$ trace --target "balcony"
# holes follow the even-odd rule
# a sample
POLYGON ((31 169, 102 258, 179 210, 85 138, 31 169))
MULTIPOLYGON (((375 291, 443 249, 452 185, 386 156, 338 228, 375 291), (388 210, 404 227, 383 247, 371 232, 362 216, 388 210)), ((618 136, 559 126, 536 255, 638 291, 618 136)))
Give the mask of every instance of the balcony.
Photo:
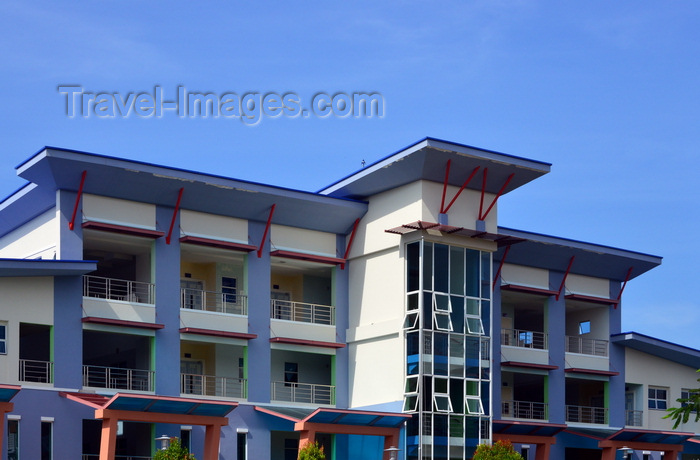
POLYGON ((591 407, 567 405, 566 408, 566 421, 569 422, 580 423, 599 424, 608 425, 608 409, 601 407, 591 407))
POLYGON ((625 425, 628 426, 639 427, 643 426, 643 411, 639 410, 625 410, 625 425))
POLYGON ((335 326, 335 307, 331 306, 277 299, 271 299, 271 318, 281 320, 335 326))
POLYGON ((275 381, 271 383, 271 400, 276 401, 325 405, 335 405, 335 386, 328 385, 301 383, 291 383, 280 381, 275 381))
POLYGON ((107 367, 91 365, 83 365, 83 386, 88 387, 150 392, 154 391, 154 380, 155 372, 148 370, 107 367))
POLYGON ((23 382, 48 383, 53 383, 53 362, 31 360, 25 359, 19 359, 19 380, 23 382))
POLYGON ((542 332, 521 330, 519 329, 501 329, 501 345, 506 346, 544 350, 548 350, 548 337, 546 333, 542 332))
POLYGON ((603 357, 608 357, 608 341, 606 340, 585 338, 580 336, 566 336, 566 352, 580 354, 603 357))
POLYGON ((247 397, 247 380, 242 378, 222 377, 206 375, 188 374, 181 374, 181 393, 189 395, 208 396, 243 399, 247 397))
POLYGON ((543 420, 548 420, 548 406, 546 403, 525 401, 505 400, 502 403, 502 416, 520 419, 543 420))
POLYGON ((246 295, 203 290, 188 288, 181 288, 181 308, 186 309, 205 311, 237 315, 248 315, 248 304, 246 295))
POLYGON ((155 304, 155 284, 149 283, 112 278, 101 277, 92 275, 85 275, 83 278, 83 297, 97 298, 109 300, 125 301, 133 303, 150 304, 155 304))

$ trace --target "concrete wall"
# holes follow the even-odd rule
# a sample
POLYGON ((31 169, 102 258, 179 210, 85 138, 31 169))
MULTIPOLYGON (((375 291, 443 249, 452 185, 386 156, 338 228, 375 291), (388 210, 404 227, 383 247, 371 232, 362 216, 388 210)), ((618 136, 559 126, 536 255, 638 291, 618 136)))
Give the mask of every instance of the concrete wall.
POLYGON ((54 208, 47 211, 7 234, 0 239, 0 258, 22 258, 33 259, 38 258, 49 259, 53 259, 56 253, 57 240, 56 235, 58 223, 56 216, 56 209, 54 208))
POLYGON ((193 236, 248 244, 248 224, 247 220, 209 214, 184 209, 180 211, 180 231, 182 236, 193 236))
MULTIPOLYGON (((542 289, 550 289, 549 282, 549 271, 544 269, 504 263, 501 272, 502 284, 510 284, 534 287, 542 289)), ((494 266, 494 270, 498 269, 494 266)))
POLYGON ((147 229, 155 229, 156 223, 156 206, 149 204, 136 202, 87 194, 84 194, 82 198, 82 205, 83 219, 86 221, 92 221, 101 222, 147 229))

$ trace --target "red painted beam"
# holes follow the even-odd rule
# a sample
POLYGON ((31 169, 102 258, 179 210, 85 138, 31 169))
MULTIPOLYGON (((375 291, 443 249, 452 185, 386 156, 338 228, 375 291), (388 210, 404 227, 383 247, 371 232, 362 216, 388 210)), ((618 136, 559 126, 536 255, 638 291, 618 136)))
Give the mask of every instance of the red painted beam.
POLYGON ((563 289, 564 289, 565 283, 575 258, 575 256, 572 256, 570 260, 567 268, 559 288, 558 292, 556 296, 556 300, 558 301, 563 289))
MULTIPOLYGON (((347 260, 348 257, 353 243, 354 239, 360 220, 358 217, 355 222, 353 228, 343 259, 347 260)), ((345 262, 344 262, 340 264, 341 269, 345 269, 345 262)), ((443 193, 443 197, 444 199, 444 195, 443 193)))
POLYGON ((443 213, 447 213, 453 204, 463 191, 476 174, 477 172, 480 168, 480 166, 476 166, 470 175, 465 181, 460 188, 448 205, 442 212, 443 213))
MULTIPOLYGON (((492 209, 495 205, 497 201, 514 176, 514 173, 511 173, 503 185, 494 198, 486 212, 482 215, 480 210, 480 220, 485 220, 488 215, 492 209)), ((482 206, 483 204, 483 193, 482 195, 482 206)))
POLYGON ((184 190, 184 188, 180 188, 172 219, 170 225, 168 233, 166 237, 166 244, 170 244, 172 233, 177 215, 179 211, 181 200, 184 190))
POLYGON ((632 266, 631 266, 628 271, 620 291, 617 298, 617 302, 614 307, 616 309, 621 299, 622 294, 626 286, 626 285, 630 278, 634 267, 632 266))
POLYGON ((511 246, 507 246, 505 250, 502 258, 499 264, 499 266, 493 280, 492 287, 492 289, 494 289, 499 278, 505 261, 506 259, 511 246))
POLYGON ((76 216, 79 205, 81 198, 86 177, 87 170, 83 170, 79 187, 75 203, 74 208, 71 219, 68 225, 70 230, 74 230, 76 216))
POLYGON ((483 212, 483 208, 487 178, 488 168, 484 168, 481 192, 481 196, 479 212, 479 219, 482 220, 481 217, 483 212))
POLYGON ((440 213, 444 213, 444 206, 449 175, 451 160, 448 159, 446 166, 445 178, 444 180, 443 187, 442 196, 441 200, 440 213))
POLYGON ((268 219, 266 225, 261 243, 258 248, 257 254, 258 258, 262 258, 262 253, 267 237, 271 225, 271 221, 276 205, 277 204, 273 204, 270 209, 270 211, 268 219))

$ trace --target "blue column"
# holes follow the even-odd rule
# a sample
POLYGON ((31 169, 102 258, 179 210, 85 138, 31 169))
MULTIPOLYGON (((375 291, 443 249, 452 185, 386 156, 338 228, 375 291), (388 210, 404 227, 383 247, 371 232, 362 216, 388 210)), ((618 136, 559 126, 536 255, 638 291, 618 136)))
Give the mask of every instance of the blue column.
POLYGON ((76 215, 74 230, 70 230, 68 226, 71 219, 77 195, 77 193, 63 190, 56 191, 56 202, 58 218, 58 232, 57 251, 56 258, 62 260, 83 260, 82 223, 82 206, 80 206, 76 215))
MULTIPOLYGON (((179 317, 180 301, 180 255, 179 236, 177 233, 171 240, 171 245, 166 244, 166 238, 162 237, 155 240, 153 268, 155 275, 152 280, 155 284, 156 300, 156 322, 166 327, 155 332, 155 375, 156 391, 157 395, 174 396, 180 396, 180 335, 179 331, 180 323, 179 317)), ((156 210, 156 220, 160 229, 167 231, 173 216, 174 208, 158 206, 156 210)), ((179 229, 179 215, 173 228, 179 229)), ((156 432, 158 436, 171 433, 156 432)))
MULTIPOLYGON (((549 372, 548 393, 549 423, 566 423, 565 387, 566 389, 565 360, 566 330, 566 303, 563 292, 558 301, 555 296, 550 296, 546 304, 546 311, 549 355, 549 364, 558 366, 558 369, 549 372)), ((565 443, 559 441, 550 447, 550 459, 565 459, 565 443)), ((559 287, 564 277, 564 273, 549 271, 549 285, 555 289, 559 287)))
MULTIPOLYGON (((338 265, 333 271, 334 303, 336 314, 336 340, 340 343, 346 344, 346 334, 349 324, 349 271, 351 268, 351 263, 347 263, 343 270, 338 265)), ((348 360, 349 352, 347 347, 338 349, 337 348, 335 365, 336 403, 337 408, 347 408, 349 403, 348 370, 349 364, 348 360)), ((336 237, 337 243, 337 249, 339 254, 344 254, 345 250, 345 237, 340 235, 336 237)))
POLYGON ((56 276, 54 280, 54 311, 53 338, 54 386, 60 388, 69 388, 80 389, 82 385, 83 346, 82 317, 82 276, 56 276))
MULTIPOLYGON (((271 364, 270 335, 270 249, 269 234, 262 253, 262 257, 258 258, 256 252, 251 252, 246 259, 248 277, 249 327, 249 332, 257 335, 257 338, 249 341, 248 350, 248 375, 249 401, 261 403, 270 401, 271 364)), ((262 238, 266 223, 249 221, 249 233, 254 240, 262 238)))
POLYGON ((492 309, 491 332, 492 354, 492 362, 493 368, 491 373, 492 381, 492 395, 491 393, 492 415, 494 420, 499 420, 503 417, 501 411, 502 397, 501 390, 502 386, 501 369, 501 318, 502 314, 501 295, 501 282, 499 277, 496 284, 493 289, 492 309))
MULTIPOLYGON (((609 386, 609 422, 610 426, 623 427, 626 421, 625 414, 625 390, 626 386, 625 379, 625 349, 623 346, 610 343, 609 348, 610 370, 619 372, 619 375, 610 377, 609 386)), ((617 307, 609 306, 609 331, 611 335, 622 332, 622 304, 620 303, 617 307)), ((621 287, 620 283, 610 280, 610 298, 616 299, 618 297, 621 287)))

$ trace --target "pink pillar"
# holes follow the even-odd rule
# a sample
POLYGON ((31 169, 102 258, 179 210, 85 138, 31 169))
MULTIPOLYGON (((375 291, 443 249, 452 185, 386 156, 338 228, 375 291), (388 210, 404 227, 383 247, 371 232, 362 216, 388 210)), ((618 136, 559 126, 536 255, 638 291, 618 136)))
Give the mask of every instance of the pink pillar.
POLYGON ((217 460, 219 453, 219 448, 221 432, 221 425, 206 425, 205 438, 204 455, 203 460, 217 460))
POLYGON ((102 425, 99 460, 114 460, 116 451, 117 424, 118 420, 117 418, 104 418, 102 421, 102 425))

